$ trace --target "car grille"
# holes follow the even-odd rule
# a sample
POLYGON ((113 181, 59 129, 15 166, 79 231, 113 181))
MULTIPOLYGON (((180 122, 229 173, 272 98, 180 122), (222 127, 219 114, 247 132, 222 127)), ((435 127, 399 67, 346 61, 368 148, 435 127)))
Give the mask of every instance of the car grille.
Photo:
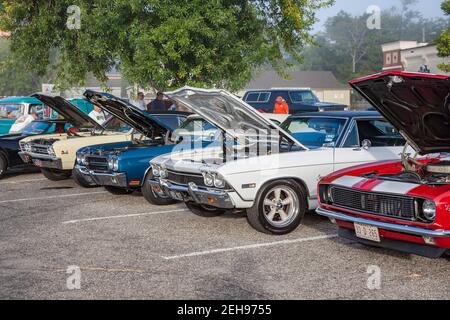
POLYGON ((36 154, 49 155, 48 148, 48 146, 44 145, 39 145, 33 144, 29 147, 31 147, 31 152, 36 154))
POLYGON ((110 170, 108 164, 108 158, 104 157, 96 156, 87 156, 86 159, 87 163, 86 165, 87 169, 97 172, 109 172, 110 170))
POLYGON ((354 210, 364 213, 379 215, 395 218, 409 220, 415 220, 415 203, 414 198, 376 193, 343 188, 332 186, 331 189, 332 201, 332 205, 337 207, 354 210))
POLYGON ((168 170, 168 174, 166 179, 171 182, 178 184, 187 185, 191 182, 195 183, 198 186, 205 186, 204 181, 203 175, 199 174, 182 174, 172 171, 168 170))

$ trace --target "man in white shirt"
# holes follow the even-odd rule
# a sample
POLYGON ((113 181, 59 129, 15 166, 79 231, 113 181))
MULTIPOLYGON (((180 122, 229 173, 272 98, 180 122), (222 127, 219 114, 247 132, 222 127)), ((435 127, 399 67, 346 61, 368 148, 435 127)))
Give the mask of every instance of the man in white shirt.
POLYGON ((99 107, 94 105, 94 110, 89 113, 89 116, 93 119, 99 124, 102 125, 105 121, 106 123, 106 115, 104 111, 100 108, 99 107))
POLYGON ((19 133, 29 124, 33 121, 39 119, 38 115, 34 112, 30 113, 32 114, 23 115, 19 117, 11 127, 9 133, 12 134, 19 133))

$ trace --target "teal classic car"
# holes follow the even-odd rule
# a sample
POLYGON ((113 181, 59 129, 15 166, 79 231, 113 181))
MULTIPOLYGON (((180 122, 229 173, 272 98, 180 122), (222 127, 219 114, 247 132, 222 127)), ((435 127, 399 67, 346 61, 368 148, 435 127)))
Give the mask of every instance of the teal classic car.
MULTIPOLYGON (((19 133, 33 120, 56 119, 58 116, 53 110, 34 97, 22 96, 24 97, 9 97, 0 99, 0 135, 7 134, 19 133), (33 114, 37 115, 35 119, 28 119, 28 117, 33 114)), ((70 99, 69 100, 72 104, 76 105, 79 109, 87 114, 93 110, 93 105, 83 99, 78 98, 70 99)))
POLYGON ((24 116, 29 115, 34 112, 34 113, 43 115, 45 107, 42 102, 37 99, 30 97, 8 97, 6 98, 0 99, 0 134, 8 134, 15 123, 18 122, 16 127, 20 129, 20 121, 15 121, 24 116))

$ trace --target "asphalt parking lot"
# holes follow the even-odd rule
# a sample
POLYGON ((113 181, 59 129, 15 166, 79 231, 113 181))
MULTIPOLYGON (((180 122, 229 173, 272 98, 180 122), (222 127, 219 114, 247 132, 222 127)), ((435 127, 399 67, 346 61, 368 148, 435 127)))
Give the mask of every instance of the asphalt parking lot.
POLYGON ((325 219, 309 213, 302 227, 292 234, 279 238, 258 233, 247 224, 245 216, 227 215, 215 218, 202 218, 189 213, 182 204, 160 207, 150 205, 139 194, 114 196, 101 189, 81 189, 71 180, 56 182, 47 181, 40 173, 9 174, 0 181, 0 299, 287 299, 410 299, 449 298, 450 286, 449 272, 450 259, 443 258, 435 260, 379 249, 365 247, 359 244, 337 238, 335 227, 325 219), (70 266, 78 266, 81 271, 80 289, 68 289, 66 269, 70 266), (381 277, 379 289, 368 287, 371 266, 379 267, 381 277))

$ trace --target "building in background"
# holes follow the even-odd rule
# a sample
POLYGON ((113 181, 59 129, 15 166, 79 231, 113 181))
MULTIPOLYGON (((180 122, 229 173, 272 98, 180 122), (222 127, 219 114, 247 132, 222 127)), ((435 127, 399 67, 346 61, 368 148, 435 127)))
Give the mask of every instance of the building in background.
POLYGON ((289 78, 285 79, 278 75, 276 71, 271 70, 258 73, 245 87, 245 88, 237 93, 240 97, 244 95, 245 91, 253 89, 286 88, 310 88, 316 94, 320 101, 350 105, 350 94, 351 90, 349 86, 341 83, 336 79, 332 72, 328 71, 292 71, 288 73, 289 78))
POLYGON ((393 42, 382 44, 383 60, 383 71, 401 71, 416 72, 435 73, 440 74, 444 73, 437 66, 442 63, 448 63, 450 59, 438 57, 438 52, 435 44, 422 43, 415 41, 396 41, 393 42))

